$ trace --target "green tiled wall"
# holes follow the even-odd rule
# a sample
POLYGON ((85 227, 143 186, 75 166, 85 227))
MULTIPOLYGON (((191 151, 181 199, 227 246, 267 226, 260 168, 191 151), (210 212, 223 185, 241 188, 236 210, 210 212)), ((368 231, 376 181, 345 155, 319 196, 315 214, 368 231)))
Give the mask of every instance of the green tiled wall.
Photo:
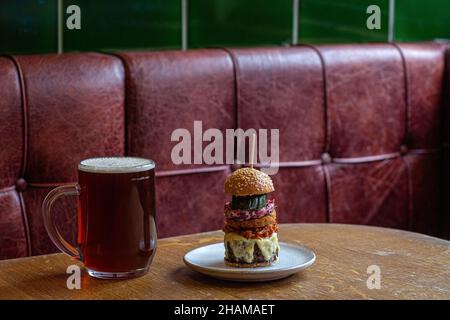
POLYGON ((398 41, 419 41, 439 38, 442 39, 450 39, 450 0, 428 0, 424 1, 414 0, 396 0, 395 39, 398 41))
POLYGON ((82 30, 69 30, 65 27, 64 36, 64 49, 69 51, 76 50, 111 50, 125 48, 180 48, 181 38, 181 11, 180 0, 131 0, 127 1, 121 0, 73 0, 65 2, 77 5, 81 8, 82 22, 82 30))
POLYGON ((189 21, 188 26, 188 39, 189 47, 221 46, 244 46, 278 44, 288 44, 291 42, 292 26, 292 0, 190 0, 188 8, 189 21))
POLYGON ((57 22, 56 18, 57 8, 56 1, 52 0, 20 0, 16 1, 12 0, 0 0, 0 53, 38 53, 53 52, 57 50, 57 22))
POLYGON ((299 42, 316 43, 362 42, 386 41, 388 32, 388 22, 389 0, 340 0, 336 1, 324 0, 304 0, 300 2, 300 17, 299 42), (366 12, 368 5, 378 5, 381 10, 381 30, 369 30, 366 26, 366 21, 369 15, 366 12))
MULTIPOLYGON (((298 0, 298 25, 294 26, 294 0, 96 0, 63 0, 64 8, 73 3, 81 7, 82 30, 69 30, 64 27, 63 38, 63 51, 181 48, 182 38, 182 1, 187 4, 187 44, 189 48, 217 46, 239 46, 284 45, 292 42, 293 29, 298 29, 298 43, 374 42, 387 40, 389 11, 389 0, 298 0), (374 4, 379 5, 382 11, 381 30, 370 30, 366 28, 367 6, 374 4)), ((0 0, 0 53, 15 53, 19 54, 53 52, 57 50, 57 0, 0 0)), ((398 41, 419 41, 437 39, 450 39, 450 0, 395 0, 395 18, 394 39, 398 41)), ((64 22, 68 15, 64 13, 64 22)))

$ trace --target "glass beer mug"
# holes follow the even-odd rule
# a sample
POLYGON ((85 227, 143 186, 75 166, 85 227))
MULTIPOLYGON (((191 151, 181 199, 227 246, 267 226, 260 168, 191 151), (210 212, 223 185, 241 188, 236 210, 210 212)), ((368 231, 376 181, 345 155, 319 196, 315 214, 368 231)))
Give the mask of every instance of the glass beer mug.
POLYGON ((61 186, 54 189, 46 196, 42 206, 44 223, 49 236, 55 245, 63 252, 83 262, 89 274, 94 277, 107 279, 135 277, 145 274, 148 270, 155 253, 157 241, 155 218, 155 163, 151 160, 134 157, 103 157, 83 160, 78 165, 79 182, 77 184, 61 186), (55 220, 51 212, 52 204, 59 198, 65 196, 78 196, 78 226, 77 247, 72 246, 62 237, 55 224, 55 220))

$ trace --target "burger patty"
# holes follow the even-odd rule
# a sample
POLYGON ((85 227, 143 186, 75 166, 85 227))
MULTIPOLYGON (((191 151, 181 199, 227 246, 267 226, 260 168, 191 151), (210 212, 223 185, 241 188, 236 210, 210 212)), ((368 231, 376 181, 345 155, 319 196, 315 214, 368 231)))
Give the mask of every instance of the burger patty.
MULTIPOLYGON (((264 257, 258 245, 255 244, 254 247, 253 256, 253 260, 250 264, 257 263, 267 262, 267 261, 264 257)), ((237 259, 236 259, 229 243, 227 243, 227 252, 228 250, 227 258, 224 259, 232 263, 249 264, 242 259, 243 258, 237 259)), ((278 256, 278 248, 273 256, 271 258, 268 262, 272 262, 276 260, 278 256)))
POLYGON ((260 227, 263 227, 267 225, 274 224, 276 223, 276 212, 274 211, 269 215, 267 215, 260 218, 242 221, 238 221, 231 219, 226 219, 225 224, 230 226, 231 228, 236 229, 252 229, 260 227))
POLYGON ((268 200, 265 206, 257 210, 243 209, 235 209, 237 210, 232 209, 230 202, 226 202, 224 209, 224 214, 226 219, 241 221, 249 220, 263 217, 270 214, 274 211, 275 207, 274 199, 270 199, 272 200, 268 200))
POLYGON ((266 226, 249 229, 236 228, 232 228, 230 225, 226 224, 223 229, 224 232, 227 233, 233 232, 239 234, 244 237, 248 239, 257 239, 270 237, 274 232, 278 232, 278 227, 276 223, 272 223, 274 224, 266 225, 266 226))

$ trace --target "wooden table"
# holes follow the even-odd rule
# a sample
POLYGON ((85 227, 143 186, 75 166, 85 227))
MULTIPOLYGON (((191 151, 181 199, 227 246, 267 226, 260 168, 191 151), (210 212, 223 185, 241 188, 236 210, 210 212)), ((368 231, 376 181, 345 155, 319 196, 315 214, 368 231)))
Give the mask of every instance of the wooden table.
POLYGON ((304 245, 316 252, 317 259, 314 265, 288 278, 274 282, 260 283, 240 283, 215 280, 194 272, 183 265, 182 258, 186 252, 196 247, 222 241, 222 232, 212 232, 159 240, 157 252, 150 271, 146 276, 129 280, 99 280, 91 278, 83 271, 81 290, 69 290, 66 286, 67 275, 66 270, 67 266, 75 262, 63 254, 56 254, 0 261, 0 299, 250 299, 450 299, 450 242, 420 234, 390 229, 362 226, 330 224, 289 224, 280 226, 279 236, 281 241, 304 245), (371 265, 379 266, 381 273, 381 289, 368 289, 366 282, 369 276, 366 269, 371 265))

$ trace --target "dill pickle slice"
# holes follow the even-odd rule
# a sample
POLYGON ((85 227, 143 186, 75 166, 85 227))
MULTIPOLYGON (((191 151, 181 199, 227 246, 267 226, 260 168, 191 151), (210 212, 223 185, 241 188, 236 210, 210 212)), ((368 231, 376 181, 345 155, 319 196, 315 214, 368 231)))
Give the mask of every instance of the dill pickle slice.
POLYGON ((267 202, 267 194, 261 194, 263 195, 249 196, 233 196, 232 198, 231 205, 231 209, 236 210, 238 209, 254 211, 258 210, 266 206, 267 202))

